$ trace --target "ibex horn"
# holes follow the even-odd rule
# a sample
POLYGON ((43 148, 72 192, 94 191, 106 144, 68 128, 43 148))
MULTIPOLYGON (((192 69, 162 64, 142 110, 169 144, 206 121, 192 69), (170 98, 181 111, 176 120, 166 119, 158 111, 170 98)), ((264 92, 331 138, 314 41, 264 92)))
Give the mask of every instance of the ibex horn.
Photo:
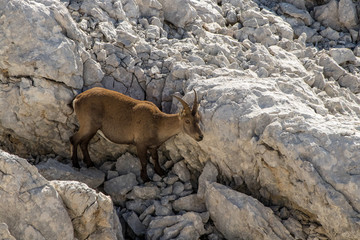
POLYGON ((179 102, 180 100, 180 102, 183 106, 184 109, 186 113, 190 113, 191 111, 187 103, 182 99, 174 95, 172 96, 175 97, 179 102))
POLYGON ((195 115, 197 113, 199 105, 198 102, 197 94, 195 90, 195 89, 193 90, 195 95, 194 98, 194 102, 192 111, 192 115, 195 115))

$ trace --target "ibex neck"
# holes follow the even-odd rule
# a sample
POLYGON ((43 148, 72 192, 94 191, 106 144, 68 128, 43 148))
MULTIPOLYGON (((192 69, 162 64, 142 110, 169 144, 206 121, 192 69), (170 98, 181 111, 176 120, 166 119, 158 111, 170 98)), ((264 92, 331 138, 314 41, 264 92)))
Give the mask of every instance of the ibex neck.
POLYGON ((159 137, 161 141, 161 142, 165 142, 168 139, 177 134, 181 132, 181 127, 179 114, 164 114, 162 118, 161 119, 161 126, 159 130, 159 137))

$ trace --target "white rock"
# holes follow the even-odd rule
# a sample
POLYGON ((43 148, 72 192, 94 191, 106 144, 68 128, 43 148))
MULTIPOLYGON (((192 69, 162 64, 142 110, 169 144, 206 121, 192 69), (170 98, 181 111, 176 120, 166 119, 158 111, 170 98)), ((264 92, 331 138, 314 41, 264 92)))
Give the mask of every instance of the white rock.
POLYGON ((74 228, 76 238, 81 239, 111 239, 115 240, 119 239, 123 239, 121 225, 117 215, 113 207, 113 203, 110 197, 91 189, 85 184, 74 181, 51 181, 51 185, 55 188, 61 197, 72 221, 74 228))
POLYGON ((12 236, 8 229, 8 227, 6 223, 0 223, 0 238, 4 240, 16 240, 15 237, 12 236))
POLYGON ((304 21, 306 25, 310 26, 314 21, 310 15, 306 10, 300 9, 293 5, 288 3, 280 3, 280 7, 281 9, 284 13, 296 18, 299 18, 304 21))
POLYGON ((206 197, 206 205, 210 213, 211 218, 221 233, 228 239, 244 238, 249 239, 294 239, 273 213, 271 209, 267 208, 254 198, 232 190, 222 185, 215 183, 207 184, 206 197))
POLYGON ((343 48, 331 48, 329 52, 331 56, 337 63, 341 65, 342 64, 348 61, 356 61, 356 58, 353 52, 351 49, 343 48))
POLYGON ((84 84, 85 86, 89 86, 96 83, 100 83, 102 80, 104 76, 104 74, 99 63, 98 63, 92 59, 88 59, 84 64, 84 75, 83 73, 84 79, 84 84))
POLYGON ((18 239, 74 239, 74 230, 70 218, 63 205, 61 198, 52 185, 40 175, 35 167, 30 165, 26 160, 7 153, 0 150, 0 196, 0 216, 1 222, 7 225, 12 236, 18 239))
POLYGON ((96 188, 101 185, 104 181, 105 175, 104 173, 94 168, 81 168, 80 171, 76 171, 74 168, 69 165, 63 164, 59 162, 54 159, 49 159, 48 161, 42 162, 36 166, 40 174, 48 180, 67 180, 78 181, 82 182, 86 184, 91 188, 96 188))
POLYGON ((0 53, 4 56, 0 61, 0 68, 7 70, 9 76, 26 76, 45 77, 54 81, 65 83, 68 86, 76 88, 82 88, 83 84, 82 79, 82 61, 78 50, 74 41, 66 37, 62 32, 62 26, 54 16, 54 11, 56 16, 63 14, 61 17, 67 20, 61 21, 67 29, 71 28, 74 31, 68 31, 70 36, 75 35, 82 30, 77 29, 75 25, 67 25, 73 22, 68 12, 60 2, 52 3, 39 3, 19 1, 15 2, 2 1, 0 9, 0 13, 3 23, 0 28, 2 43, 0 47, 0 53), (19 29, 16 34, 7 29, 19 29), (50 37, 51 35, 51 41, 44 41, 50 37))
POLYGON ((188 24, 194 21, 197 15, 196 10, 189 4, 190 0, 180 1, 182 2, 176 2, 169 0, 159 0, 163 8, 162 9, 164 13, 164 17, 165 19, 173 24, 178 27, 184 27, 188 24))
POLYGON ((181 181, 185 182, 189 181, 191 176, 189 170, 188 170, 184 161, 179 161, 181 162, 177 162, 173 167, 173 172, 178 176, 181 181))
POLYGON ((197 195, 200 199, 204 199, 205 195, 206 187, 207 182, 211 182, 209 183, 216 182, 216 180, 218 175, 218 171, 216 167, 211 161, 207 161, 203 169, 198 181, 198 190, 197 195))
POLYGON ((332 0, 326 4, 314 7, 314 17, 317 21, 321 22, 324 26, 329 27, 333 29, 340 30, 341 26, 341 24, 338 17, 339 16, 338 9, 338 1, 334 0, 332 0))

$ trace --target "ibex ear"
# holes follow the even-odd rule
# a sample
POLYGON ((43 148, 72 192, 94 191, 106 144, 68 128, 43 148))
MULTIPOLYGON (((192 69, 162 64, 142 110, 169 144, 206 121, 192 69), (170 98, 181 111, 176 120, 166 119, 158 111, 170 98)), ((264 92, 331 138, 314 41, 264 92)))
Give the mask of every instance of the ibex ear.
POLYGON ((190 114, 191 112, 190 108, 186 102, 180 98, 174 95, 171 96, 175 97, 179 102, 180 100, 180 102, 183 106, 185 113, 186 114, 190 114))
POLYGON ((195 90, 195 89, 193 90, 195 95, 194 98, 194 100, 192 112, 192 115, 195 116, 198 110, 198 106, 199 107, 197 94, 195 90))

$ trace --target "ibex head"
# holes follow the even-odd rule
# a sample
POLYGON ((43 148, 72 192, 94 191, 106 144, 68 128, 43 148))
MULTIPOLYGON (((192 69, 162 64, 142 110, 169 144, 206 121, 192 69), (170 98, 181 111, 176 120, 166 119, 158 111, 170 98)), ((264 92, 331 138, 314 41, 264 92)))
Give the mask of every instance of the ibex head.
POLYGON ((197 141, 201 141, 203 139, 203 135, 199 125, 200 117, 198 110, 199 105, 198 103, 197 94, 195 90, 194 91, 195 94, 193 107, 191 110, 189 106, 185 101, 178 97, 174 95, 173 96, 183 105, 183 109, 180 114, 180 117, 183 131, 188 135, 197 141))

